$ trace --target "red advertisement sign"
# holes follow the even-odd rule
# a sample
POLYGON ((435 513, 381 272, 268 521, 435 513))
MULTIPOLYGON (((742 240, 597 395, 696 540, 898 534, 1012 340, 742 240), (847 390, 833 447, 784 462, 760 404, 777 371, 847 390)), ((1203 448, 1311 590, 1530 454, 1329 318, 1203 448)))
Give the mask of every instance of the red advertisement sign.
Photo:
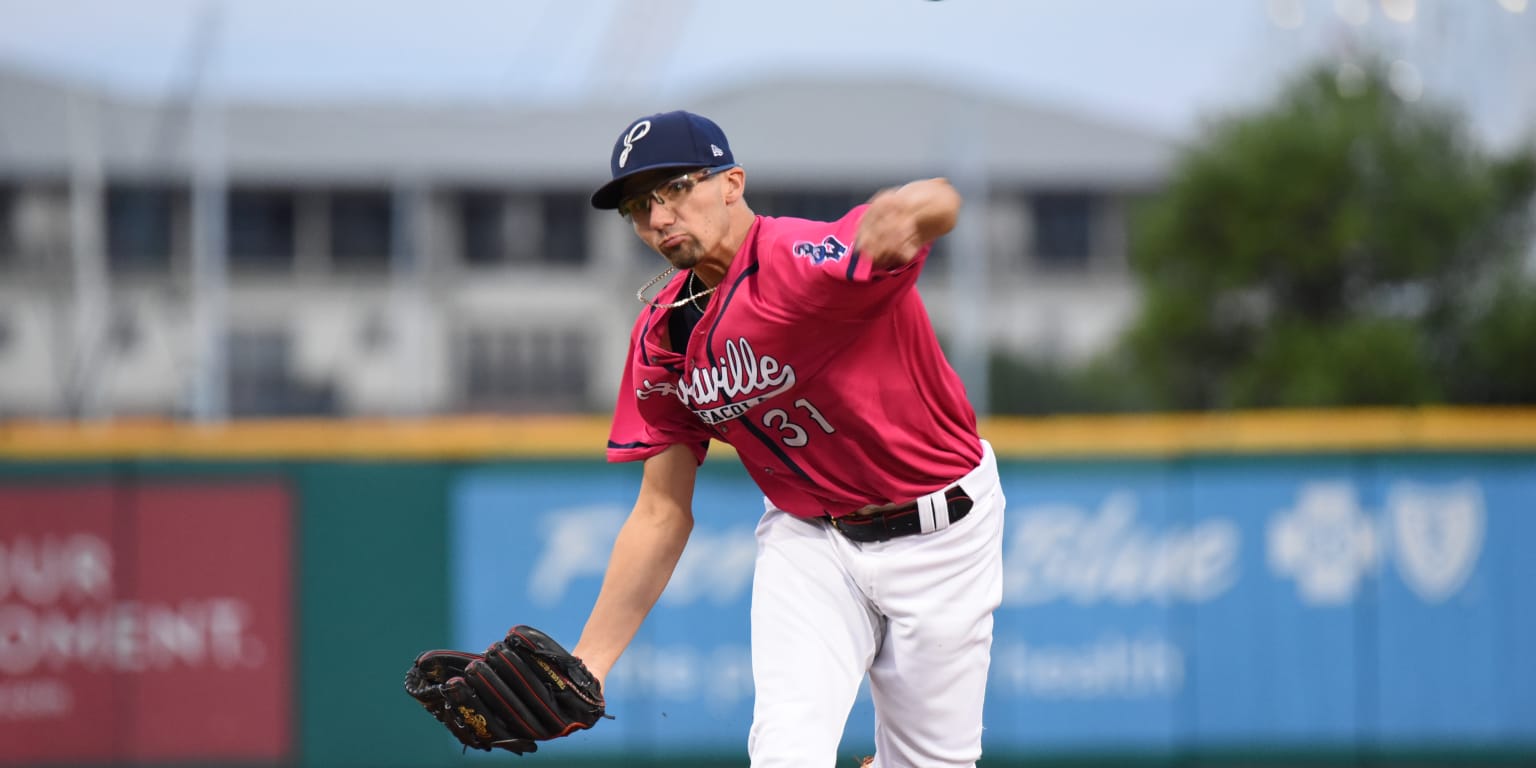
POLYGON ((139 762, 191 759, 280 760, 290 755, 291 599, 291 502, 283 484, 262 482, 0 486, 0 764, 78 761, 139 762))

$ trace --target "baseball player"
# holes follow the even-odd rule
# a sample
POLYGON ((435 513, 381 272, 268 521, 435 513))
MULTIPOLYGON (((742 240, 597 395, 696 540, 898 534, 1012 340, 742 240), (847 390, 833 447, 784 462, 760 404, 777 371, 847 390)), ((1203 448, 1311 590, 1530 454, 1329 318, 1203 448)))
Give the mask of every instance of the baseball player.
POLYGON ((755 699, 748 748, 753 768, 833 766, 846 719, 867 674, 876 712, 874 762, 878 768, 972 766, 979 757, 994 611, 1001 599, 1001 537, 1004 503, 992 450, 979 435, 962 383, 945 359, 915 286, 932 243, 954 226, 962 200, 945 179, 926 179, 882 191, 834 222, 756 216, 744 198, 747 176, 716 123, 689 112, 670 112, 637 119, 621 132, 611 154, 612 179, 591 197, 596 209, 617 209, 671 267, 642 288, 608 445, 609 461, 644 461, 637 501, 615 542, 601 590, 574 652, 599 680, 605 678, 666 586, 690 534, 694 480, 712 439, 732 445, 765 496, 752 589, 751 636, 755 699))

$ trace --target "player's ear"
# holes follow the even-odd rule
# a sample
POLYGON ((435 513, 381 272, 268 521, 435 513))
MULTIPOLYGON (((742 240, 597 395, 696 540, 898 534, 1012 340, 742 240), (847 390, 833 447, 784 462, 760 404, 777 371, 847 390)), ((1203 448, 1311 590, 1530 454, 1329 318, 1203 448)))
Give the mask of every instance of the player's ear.
POLYGON ((724 187, 725 202, 729 205, 743 199, 745 187, 745 170, 737 166, 721 174, 724 187))

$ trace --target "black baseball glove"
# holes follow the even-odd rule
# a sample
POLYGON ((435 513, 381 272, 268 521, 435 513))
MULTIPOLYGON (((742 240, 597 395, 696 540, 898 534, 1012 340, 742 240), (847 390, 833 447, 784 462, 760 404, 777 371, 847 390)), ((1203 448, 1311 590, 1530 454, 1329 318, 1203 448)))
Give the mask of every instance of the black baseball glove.
POLYGON ((607 717, 601 687, 582 662, 541 631, 523 624, 512 628, 504 640, 492 644, 483 655, 452 650, 429 650, 419 655, 405 675, 404 688, 466 746, 488 751, 498 748, 521 754, 537 751, 536 741, 552 740, 592 726, 600 718, 607 717))

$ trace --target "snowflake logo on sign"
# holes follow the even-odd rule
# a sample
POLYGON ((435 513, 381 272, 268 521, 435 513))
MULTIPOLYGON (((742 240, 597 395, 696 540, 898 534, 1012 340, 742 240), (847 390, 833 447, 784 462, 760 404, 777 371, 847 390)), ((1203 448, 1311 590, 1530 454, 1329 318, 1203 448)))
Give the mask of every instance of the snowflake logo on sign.
POLYGON ((1279 573, 1296 578, 1302 602, 1314 605, 1340 605, 1352 601, 1363 575, 1375 568, 1379 558, 1379 537, 1373 520, 1360 509, 1352 486, 1344 481, 1303 485, 1294 508, 1286 510, 1270 522, 1267 539, 1269 564, 1279 573))

